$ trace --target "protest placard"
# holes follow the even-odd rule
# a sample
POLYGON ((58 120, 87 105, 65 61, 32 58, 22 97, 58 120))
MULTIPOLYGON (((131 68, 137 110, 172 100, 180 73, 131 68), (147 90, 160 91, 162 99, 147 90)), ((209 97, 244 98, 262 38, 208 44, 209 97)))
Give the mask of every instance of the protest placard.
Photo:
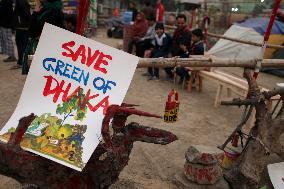
POLYGON ((83 169, 95 149, 100 142, 102 121, 109 105, 114 104, 121 104, 124 98, 130 84, 138 62, 138 58, 134 56, 97 42, 54 26, 49 24, 45 24, 44 28, 37 47, 22 93, 17 106, 13 114, 0 133, 0 140, 7 142, 17 126, 19 119, 32 113, 37 116, 31 124, 25 134, 21 143, 21 147, 29 151, 79 171, 83 169))

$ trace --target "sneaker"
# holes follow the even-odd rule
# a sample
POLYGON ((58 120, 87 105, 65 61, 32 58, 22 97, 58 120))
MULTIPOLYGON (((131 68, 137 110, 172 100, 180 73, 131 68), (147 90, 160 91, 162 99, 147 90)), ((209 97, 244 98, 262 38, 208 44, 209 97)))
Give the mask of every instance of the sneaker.
POLYGON ((14 62, 18 60, 14 57, 9 56, 9 57, 3 60, 3 62, 14 62))

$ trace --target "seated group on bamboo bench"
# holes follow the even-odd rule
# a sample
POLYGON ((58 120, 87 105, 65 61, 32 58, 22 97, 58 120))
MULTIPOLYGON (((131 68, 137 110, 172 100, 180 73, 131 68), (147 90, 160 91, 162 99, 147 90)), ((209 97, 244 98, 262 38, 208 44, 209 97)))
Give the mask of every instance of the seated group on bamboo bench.
MULTIPOLYGON (((133 31, 131 35, 130 40, 128 47, 128 52, 132 53, 134 45, 136 48, 136 55, 140 57, 151 58, 165 58, 172 57, 189 58, 190 55, 204 55, 203 33, 201 29, 190 30, 186 23, 186 16, 182 14, 178 15, 176 19, 177 28, 174 32, 172 36, 165 32, 163 23, 155 23, 155 19, 152 15, 147 19, 148 31, 145 30, 145 21, 142 13, 138 13, 134 24, 132 29, 133 31)), ((190 68, 185 68, 181 67, 175 68, 165 68, 165 71, 168 78, 173 79, 175 74, 178 74, 180 77, 180 84, 185 80, 189 80, 190 71, 189 73, 188 70, 190 68)), ((159 68, 155 68, 149 67, 147 73, 143 74, 144 76, 148 76, 150 80, 158 80, 160 76, 159 72, 159 68)))

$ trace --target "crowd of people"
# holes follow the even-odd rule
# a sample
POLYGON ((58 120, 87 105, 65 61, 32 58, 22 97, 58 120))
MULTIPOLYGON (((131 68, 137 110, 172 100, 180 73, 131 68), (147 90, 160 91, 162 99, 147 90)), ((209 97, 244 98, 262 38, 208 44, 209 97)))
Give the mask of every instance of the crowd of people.
MULTIPOLYGON (((191 55, 204 55, 203 33, 201 29, 196 29, 192 30, 188 27, 186 15, 181 14, 176 17, 176 29, 172 35, 165 32, 164 23, 164 7, 161 0, 157 0, 156 9, 154 9, 148 4, 150 3, 146 1, 144 8, 142 8, 140 12, 137 11, 136 15, 130 36, 128 47, 128 53, 132 53, 135 46, 135 53, 138 57, 153 58, 157 58, 164 57, 162 58, 174 57, 187 58, 191 55)), ((184 79, 188 80, 190 76, 190 72, 186 68, 180 67, 175 68, 165 68, 165 71, 168 78, 173 78, 175 73, 180 76, 180 81, 181 83, 184 79)), ((149 67, 147 73, 143 74, 144 76, 148 76, 150 80, 159 80, 159 68, 155 68, 149 67)))
MULTIPOLYGON (((35 7, 32 11, 28 0, 0 0, 0 53, 8 56, 2 61, 7 62, 18 62, 11 69, 22 68, 22 74, 27 74, 29 69, 28 61, 28 55, 34 53, 45 22, 49 23, 54 25, 74 32, 76 24, 76 16, 67 16, 63 14, 63 5, 61 0, 35 0, 35 7), (15 31, 15 38, 18 55, 16 59, 12 36, 13 31, 15 31)), ((140 57, 156 58, 165 57, 177 57, 186 58, 192 55, 200 55, 204 54, 203 35, 201 28, 191 31, 187 24, 187 19, 185 15, 181 14, 176 17, 176 29, 172 35, 165 32, 164 23, 165 23, 164 6, 161 0, 156 0, 156 6, 152 7, 149 1, 146 0, 144 5, 139 12, 136 8, 134 3, 130 2, 129 10, 133 12, 132 16, 133 22, 130 40, 128 47, 128 52, 133 53, 134 46, 136 55, 140 57)), ((165 71, 169 78, 173 78, 173 72, 179 75, 181 80, 190 78, 189 71, 184 68, 180 67, 178 68, 166 68, 165 71)), ((159 69, 150 67, 144 76, 149 76, 149 80, 158 80, 160 76, 159 69)))
POLYGON ((63 4, 61 0, 35 0, 35 7, 33 11, 31 11, 31 7, 28 0, 0 0, 0 53, 9 56, 2 61, 7 62, 13 62, 17 61, 17 64, 11 67, 11 69, 17 69, 22 68, 22 74, 27 74, 29 69, 28 60, 28 55, 33 54, 35 50, 45 22, 52 24, 59 27, 64 28, 70 31, 75 31, 76 21, 76 16, 68 15, 64 15, 62 10, 63 8, 63 4), (15 30, 15 39, 18 55, 18 59, 16 59, 13 41, 12 38, 12 34, 15 30))

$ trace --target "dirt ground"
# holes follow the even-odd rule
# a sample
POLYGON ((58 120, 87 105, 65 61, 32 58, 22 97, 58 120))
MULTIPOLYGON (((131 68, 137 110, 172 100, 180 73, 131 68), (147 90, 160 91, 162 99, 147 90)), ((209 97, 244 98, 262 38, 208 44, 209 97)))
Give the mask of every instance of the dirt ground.
MULTIPOLYGON (((213 107, 217 86, 215 83, 205 80, 202 92, 193 91, 189 93, 178 85, 175 86, 172 81, 165 80, 165 75, 162 69, 160 81, 149 81, 141 75, 145 72, 145 69, 137 69, 124 101, 128 103, 139 104, 138 109, 158 114, 163 115, 164 108, 168 93, 173 88, 177 89, 180 95, 180 113, 178 122, 171 124, 167 124, 158 119, 133 116, 129 118, 129 122, 134 121, 144 125, 158 128, 170 131, 178 136, 179 140, 165 146, 150 144, 139 142, 135 143, 128 166, 121 172, 120 179, 112 188, 116 188, 163 189, 176 189, 178 187, 175 181, 176 174, 182 173, 185 160, 184 155, 189 146, 199 144, 203 145, 216 146, 222 144, 228 135, 232 132, 239 120, 241 109, 236 107, 213 107)), ((0 95, 2 100, 0 102, 0 127, 4 125, 14 111, 21 93, 26 77, 21 75, 20 70, 8 70, 15 63, 5 63, 0 61, 0 95)), ((284 79, 274 76, 261 73, 259 77, 259 83, 263 86, 271 89, 275 87, 277 82, 284 82, 284 79)), ((0 176, 0 189, 10 189, 19 187, 19 183, 8 177, 0 176)), ((107 39, 104 32, 100 31, 95 39, 96 40, 115 47, 120 40, 114 39, 107 39)), ((225 68, 226 71, 232 74, 240 76, 242 72, 240 68, 231 69, 225 68)), ((0 55, 2 61, 4 55, 0 55)))

